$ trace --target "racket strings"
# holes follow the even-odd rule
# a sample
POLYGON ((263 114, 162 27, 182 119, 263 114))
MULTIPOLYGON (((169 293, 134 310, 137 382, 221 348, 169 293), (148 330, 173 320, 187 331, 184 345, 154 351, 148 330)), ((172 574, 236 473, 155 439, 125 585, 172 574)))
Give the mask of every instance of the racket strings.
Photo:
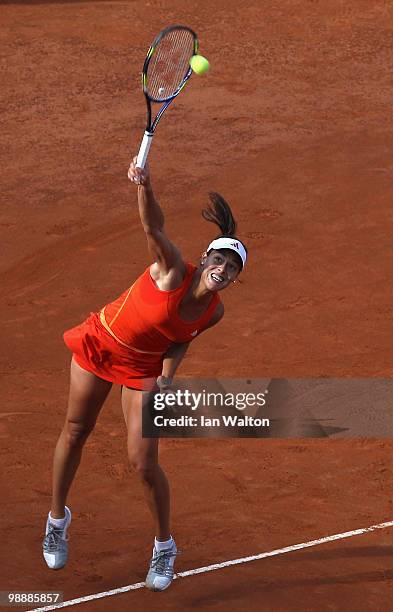
POLYGON ((152 97, 161 98, 165 98, 171 96, 179 87, 185 75, 184 65, 184 61, 179 52, 182 47, 184 36, 184 32, 178 30, 169 34, 158 46, 156 56, 152 58, 152 63, 150 69, 151 75, 151 79, 149 87, 152 97))
POLYGON ((147 72, 147 92, 149 96, 155 99, 164 101, 172 96, 178 91, 184 80, 189 70, 189 61, 194 53, 194 36, 187 30, 176 29, 168 33, 158 44, 150 61, 147 72))

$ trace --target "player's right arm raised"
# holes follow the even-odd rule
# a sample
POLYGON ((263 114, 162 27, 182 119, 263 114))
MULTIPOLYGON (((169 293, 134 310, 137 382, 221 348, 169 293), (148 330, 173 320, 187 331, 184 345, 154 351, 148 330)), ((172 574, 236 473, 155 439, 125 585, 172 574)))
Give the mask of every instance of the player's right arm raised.
MULTIPOLYGON (((151 269, 152 276, 156 280, 161 280, 169 274, 181 277, 180 281, 183 276, 185 271, 185 266, 180 253, 173 243, 167 237, 164 230, 164 216, 161 208, 155 198, 151 184, 148 165, 143 169, 136 167, 136 157, 131 164, 128 172, 128 176, 134 183, 138 184, 138 204, 141 223, 147 238, 148 246, 150 252, 154 259, 154 263, 151 269)), ((177 278, 172 278, 173 281, 177 282, 177 278)))

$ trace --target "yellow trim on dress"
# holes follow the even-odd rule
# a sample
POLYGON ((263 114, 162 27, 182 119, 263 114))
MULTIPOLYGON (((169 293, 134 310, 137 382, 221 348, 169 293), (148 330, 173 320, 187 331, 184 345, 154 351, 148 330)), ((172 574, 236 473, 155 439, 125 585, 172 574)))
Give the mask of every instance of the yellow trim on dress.
MULTIPOLYGON (((162 351, 147 351, 138 349, 129 345, 125 343, 117 337, 108 324, 105 317, 105 306, 99 313, 100 320, 102 324, 106 330, 118 343, 127 348, 131 350, 139 353, 159 355, 163 355, 162 351)), ((114 319, 113 318, 112 325, 116 318, 120 311, 119 311, 114 319)), ((121 305, 123 306, 125 302, 121 305)))
POLYGON ((109 325, 111 327, 114 323, 118 317, 124 306, 126 302, 135 283, 133 283, 129 289, 125 298, 122 304, 114 317, 109 325))

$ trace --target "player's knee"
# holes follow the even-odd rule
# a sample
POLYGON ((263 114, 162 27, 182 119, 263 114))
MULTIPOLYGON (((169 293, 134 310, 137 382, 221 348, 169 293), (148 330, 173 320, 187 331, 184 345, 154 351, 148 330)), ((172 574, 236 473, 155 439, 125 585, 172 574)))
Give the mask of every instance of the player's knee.
POLYGON ((83 446, 93 428, 93 425, 85 423, 69 421, 67 420, 64 427, 64 432, 65 440, 68 447, 74 448, 83 446))
POLYGON ((140 479, 145 483, 150 485, 154 483, 157 467, 157 463, 154 461, 145 458, 141 458, 132 454, 129 458, 129 463, 131 467, 137 474, 140 479))

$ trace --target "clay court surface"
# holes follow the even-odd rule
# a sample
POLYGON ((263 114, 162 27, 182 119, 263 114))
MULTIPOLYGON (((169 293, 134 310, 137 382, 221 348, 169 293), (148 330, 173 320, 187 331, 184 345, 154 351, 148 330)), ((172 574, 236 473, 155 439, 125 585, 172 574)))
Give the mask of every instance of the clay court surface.
MULTIPOLYGON (((393 8, 387 1, 363 0, 232 2, 129 1, 125 2, 1 2, 1 141, 2 202, 0 216, 1 241, 2 397, 0 420, 2 477, 0 590, 62 590, 66 600, 144 581, 154 533, 136 477, 128 471, 119 389, 114 387, 89 443, 69 501, 74 515, 69 566, 58 573, 46 569, 41 554, 42 533, 49 506, 52 452, 65 415, 70 358, 61 333, 122 293, 150 262, 136 212, 136 193, 126 176, 130 158, 137 151, 144 128, 145 108, 140 86, 140 70, 148 46, 157 32, 170 23, 184 23, 194 28, 213 67, 206 77, 195 76, 161 121, 150 157, 155 190, 166 214, 168 232, 188 260, 196 262, 215 231, 199 217, 209 189, 219 191, 229 200, 239 221, 239 234, 249 246, 249 263, 240 282, 225 293, 226 316, 220 326, 195 341, 179 372, 184 376, 269 377, 392 377, 392 251, 393 141, 392 114, 393 8)), ((170 478, 173 496, 173 533, 182 552, 175 569, 181 571, 250 555, 392 520, 392 441, 387 439, 246 440, 163 440, 160 459, 170 478)), ((393 599, 393 528, 175 581, 167 593, 155 594, 143 589, 70 608, 85 612, 143 610, 226 610, 306 611, 389 610, 393 599)))

